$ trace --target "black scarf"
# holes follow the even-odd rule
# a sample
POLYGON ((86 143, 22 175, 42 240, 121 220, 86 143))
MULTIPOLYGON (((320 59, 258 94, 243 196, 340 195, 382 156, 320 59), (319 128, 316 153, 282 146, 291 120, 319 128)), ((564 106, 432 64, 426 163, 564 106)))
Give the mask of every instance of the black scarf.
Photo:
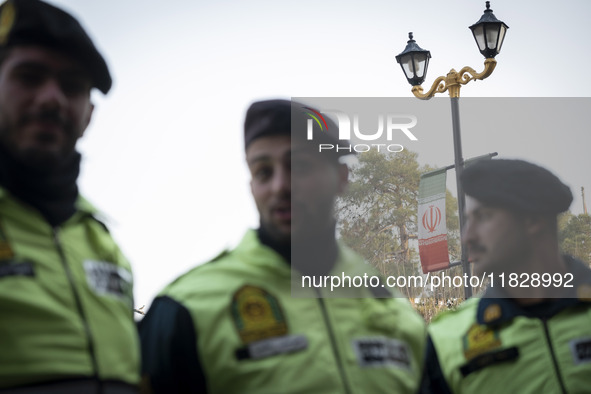
POLYGON ((338 248, 335 236, 335 222, 329 229, 316 237, 305 240, 301 240, 295 243, 296 248, 292 250, 293 239, 291 243, 280 243, 272 237, 262 224, 257 231, 258 237, 262 244, 267 246, 274 250, 285 259, 287 263, 302 273, 308 275, 324 275, 328 274, 335 264, 338 257, 338 248))
POLYGON ((75 204, 78 197, 78 190, 76 182, 79 174, 81 154, 74 152, 55 168, 49 171, 32 168, 17 160, 0 145, 0 185, 16 197, 40 211, 40 212, 52 226, 57 226, 69 219, 76 211, 75 204))

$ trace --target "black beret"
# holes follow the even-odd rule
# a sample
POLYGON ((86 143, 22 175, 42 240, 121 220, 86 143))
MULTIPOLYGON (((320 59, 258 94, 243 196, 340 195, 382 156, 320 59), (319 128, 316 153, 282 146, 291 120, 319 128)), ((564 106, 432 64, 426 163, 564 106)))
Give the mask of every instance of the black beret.
POLYGON ((573 198, 570 188, 561 182, 556 176, 546 169, 522 160, 504 160, 482 160, 468 166, 461 175, 461 182, 465 193, 481 202, 514 210, 532 213, 556 214, 566 211, 569 207, 573 198))
POLYGON ((111 88, 112 80, 106 63, 83 28, 75 18, 66 12, 47 3, 37 0, 9 0, 0 6, 0 47, 6 48, 21 45, 38 45, 59 51, 77 59, 89 73, 94 87, 106 94, 111 88))
MULTIPOLYGON (((247 148, 252 141, 260 137, 272 135, 291 135, 295 138, 305 138, 307 134, 307 121, 315 117, 322 126, 321 130, 315 120, 313 127, 322 131, 315 133, 314 142, 316 144, 320 143, 348 145, 348 141, 338 139, 338 127, 334 121, 325 115, 318 116, 319 112, 318 110, 294 101, 279 99, 256 101, 248 108, 245 119, 244 130, 245 148, 247 148)), ((341 156, 353 153, 343 149, 338 151, 336 155, 341 156)))

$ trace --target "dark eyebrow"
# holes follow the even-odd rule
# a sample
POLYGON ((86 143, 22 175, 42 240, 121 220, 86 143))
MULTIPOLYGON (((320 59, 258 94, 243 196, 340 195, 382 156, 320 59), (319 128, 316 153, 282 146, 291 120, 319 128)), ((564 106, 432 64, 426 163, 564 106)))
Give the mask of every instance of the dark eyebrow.
POLYGON ((40 62, 29 60, 25 60, 20 62, 19 62, 14 65, 13 69, 29 68, 33 69, 37 69, 45 71, 45 70, 49 70, 49 67, 40 62))
POLYGON ((309 152, 310 151, 309 147, 305 146, 296 146, 291 149, 290 149, 289 153, 293 154, 305 152, 309 152))
MULTIPOLYGON (((255 164, 259 162, 267 161, 271 161, 272 159, 271 155, 267 154, 260 154, 262 155, 255 156, 246 162, 250 165, 255 164)), ((283 160, 288 159, 288 160, 291 158, 292 152, 291 150, 287 150, 289 151, 285 152, 282 158, 283 160)))
POLYGON ((296 148, 292 150, 289 151, 288 154, 291 157, 309 157, 311 156, 313 152, 311 152, 308 148, 300 147, 301 148, 296 148))
POLYGON ((248 160, 247 161, 248 165, 253 165, 260 162, 270 161, 270 159, 271 159, 269 155, 264 154, 264 155, 255 156, 255 157, 248 160))
POLYGON ((471 211, 471 214, 480 214, 484 211, 491 209, 492 207, 488 205, 480 205, 480 206, 476 208, 471 211))

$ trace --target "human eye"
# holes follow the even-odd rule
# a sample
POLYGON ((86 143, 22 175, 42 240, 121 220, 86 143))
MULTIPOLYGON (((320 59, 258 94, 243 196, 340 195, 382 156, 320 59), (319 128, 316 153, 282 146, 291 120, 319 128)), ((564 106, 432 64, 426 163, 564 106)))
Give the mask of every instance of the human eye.
POLYGON ((312 169, 312 165, 309 161, 296 160, 291 163, 291 170, 293 174, 298 175, 304 175, 309 173, 312 169))
POLYGON ((288 163, 292 173, 295 175, 304 175, 308 174, 314 170, 316 166, 313 159, 305 155, 294 155, 291 159, 290 163, 288 163))
POLYGON ((493 210, 485 208, 476 211, 473 216, 475 221, 480 222, 484 222, 491 219, 493 215, 493 210))
POLYGON ((69 96, 74 96, 83 95, 87 94, 90 90, 90 83, 87 79, 80 76, 74 75, 69 76, 61 77, 60 84, 61 88, 64 93, 69 96))
POLYGON ((253 178, 259 182, 264 182, 269 179, 271 178, 273 171, 272 167, 270 165, 264 164, 258 164, 253 167, 251 171, 253 178))
POLYGON ((20 84, 25 87, 33 88, 39 86, 45 81, 46 75, 39 70, 27 67, 23 67, 15 70, 12 74, 14 79, 20 84))

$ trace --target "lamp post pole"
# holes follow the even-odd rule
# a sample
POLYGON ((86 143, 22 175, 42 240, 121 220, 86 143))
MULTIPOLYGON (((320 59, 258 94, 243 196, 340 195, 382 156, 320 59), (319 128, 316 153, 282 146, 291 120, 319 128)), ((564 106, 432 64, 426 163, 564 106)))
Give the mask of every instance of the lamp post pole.
MULTIPOLYGON (((462 151, 459 106, 460 88, 472 80, 482 80, 491 75, 496 66, 495 56, 499 53, 508 27, 505 23, 497 19, 490 8, 490 2, 486 0, 486 9, 479 21, 470 27, 480 51, 485 56, 484 69, 480 74, 470 67, 464 67, 458 72, 452 68, 447 75, 436 78, 430 89, 424 94, 421 85, 425 79, 429 61, 431 57, 430 52, 419 47, 413 37, 412 33, 409 33, 409 40, 404 51, 395 57, 401 66, 408 81, 412 86, 412 92, 417 98, 425 100, 429 99, 437 93, 449 92, 451 103, 453 134, 454 156, 456 175, 458 206, 460 226, 460 235, 463 236, 465 198, 460 180, 463 171, 464 161, 462 151)), ((467 259, 465 247, 462 239, 461 246, 461 262, 463 273, 469 277, 471 273, 471 268, 467 259)), ((466 299, 472 296, 472 289, 467 280, 464 284, 464 294, 466 299)))
MULTIPOLYGON (((460 123, 459 104, 459 97, 450 97, 451 105, 453 134, 454 152, 454 159, 456 178, 458 202, 458 213, 460 226, 461 252, 461 263, 463 273, 469 277, 471 274, 471 268, 468 262, 464 243, 462 239, 463 235, 463 230, 465 221, 464 217, 465 197, 460 179, 463 171, 464 161, 462 151, 460 123)), ((464 284, 464 295, 466 299, 470 298, 472 295, 472 289, 467 280, 464 284)))

